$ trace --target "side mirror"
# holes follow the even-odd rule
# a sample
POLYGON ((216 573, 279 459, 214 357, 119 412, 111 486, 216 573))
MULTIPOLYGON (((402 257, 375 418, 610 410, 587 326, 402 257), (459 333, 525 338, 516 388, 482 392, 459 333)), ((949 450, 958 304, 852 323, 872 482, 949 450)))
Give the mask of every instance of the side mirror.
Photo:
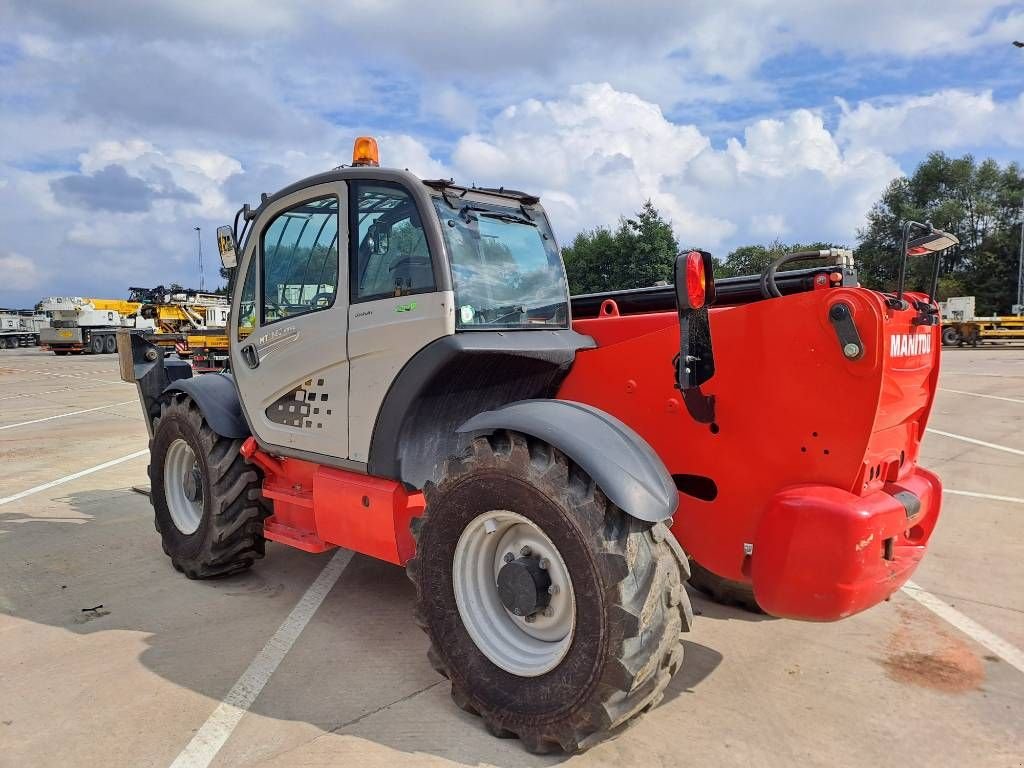
POLYGON ((217 228, 216 234, 217 236, 218 249, 222 266, 226 268, 235 268, 237 265, 237 245, 233 229, 231 226, 224 225, 217 228))
POLYGON ((907 244, 907 256, 919 256, 942 251, 959 244, 958 238, 953 234, 940 230, 934 230, 909 240, 907 244))
MULTIPOLYGON (((900 269, 896 297, 888 300, 893 307, 901 309, 906 307, 903 297, 905 286, 907 257, 934 254, 935 258, 929 300, 933 302, 937 291, 941 255, 944 251, 959 244, 958 237, 948 232, 936 229, 930 222, 921 223, 907 220, 902 226, 902 245, 900 255, 900 269), (911 239, 910 233, 919 230, 922 234, 911 239)), ((937 315, 932 312, 927 319, 930 324, 937 322, 937 315)))

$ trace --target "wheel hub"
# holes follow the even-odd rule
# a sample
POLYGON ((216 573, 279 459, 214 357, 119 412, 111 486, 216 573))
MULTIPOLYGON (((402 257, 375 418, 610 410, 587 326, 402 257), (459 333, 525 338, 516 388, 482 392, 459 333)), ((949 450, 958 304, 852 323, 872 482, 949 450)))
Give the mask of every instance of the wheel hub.
POLYGON ((499 598, 506 609, 517 616, 530 616, 547 607, 550 602, 549 590, 552 583, 546 569, 542 567, 541 558, 536 556, 521 556, 508 562, 500 569, 496 580, 499 598))
POLYGON ((575 598, 571 578, 564 559, 554 543, 535 521, 510 510, 492 510, 483 513, 470 522, 462 532, 454 553, 452 565, 455 600, 463 624, 479 650, 497 666, 513 674, 530 678, 544 674, 560 664, 572 644, 576 620, 575 598))
POLYGON ((194 464, 190 473, 187 473, 183 480, 183 488, 185 496, 190 502, 197 502, 201 500, 202 496, 202 475, 197 463, 194 464))
POLYGON ((174 525, 183 535, 190 535, 198 531, 203 513, 203 483, 202 470, 196 454, 186 440, 179 438, 170 443, 164 458, 164 492, 169 514, 174 525))

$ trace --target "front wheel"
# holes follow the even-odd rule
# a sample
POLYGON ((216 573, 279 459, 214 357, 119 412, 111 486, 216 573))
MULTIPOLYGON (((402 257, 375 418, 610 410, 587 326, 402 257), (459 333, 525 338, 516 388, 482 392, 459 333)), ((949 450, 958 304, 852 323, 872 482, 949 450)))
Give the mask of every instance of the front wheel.
POLYGON ((161 535, 163 548, 175 567, 189 578, 206 578, 225 575, 247 568, 264 555, 263 520, 266 515, 258 470, 246 462, 240 451, 242 440, 222 437, 214 433, 191 398, 180 396, 163 403, 150 445, 149 473, 156 528, 161 535))
POLYGON ((960 335, 954 326, 945 326, 942 331, 942 344, 946 346, 952 346, 961 341, 960 335))
POLYGON ((579 751, 601 740, 637 715, 655 706, 684 658, 680 632, 688 631, 693 616, 685 589, 686 557, 666 526, 636 520, 608 501, 593 480, 550 445, 516 433, 503 432, 475 439, 467 455, 449 459, 439 483, 426 485, 426 514, 414 521, 418 555, 409 563, 409 574, 416 588, 416 618, 432 642, 428 656, 436 670, 450 679, 452 696, 458 706, 480 715, 492 735, 520 738, 530 752, 579 751))

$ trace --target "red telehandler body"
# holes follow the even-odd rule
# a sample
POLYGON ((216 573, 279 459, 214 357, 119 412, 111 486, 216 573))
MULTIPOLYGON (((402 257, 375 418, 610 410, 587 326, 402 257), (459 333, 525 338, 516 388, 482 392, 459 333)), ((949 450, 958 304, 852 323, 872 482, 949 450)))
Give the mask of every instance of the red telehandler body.
MULTIPOLYGON (((451 681, 453 699, 499 736, 518 736, 530 751, 583 750, 657 704, 684 658, 681 637, 693 619, 685 579, 720 597, 737 596, 775 616, 815 621, 837 620, 885 600, 909 578, 923 555, 940 511, 939 479, 916 463, 939 373, 939 329, 934 301, 922 294, 883 294, 859 287, 851 253, 838 249, 792 254, 771 264, 764 275, 714 281, 710 253, 694 251, 678 255, 674 285, 569 298, 559 251, 539 198, 512 190, 466 187, 378 167, 374 141, 358 139, 352 166, 305 179, 239 212, 246 224, 217 231, 223 264, 235 269, 229 330, 231 372, 193 377, 189 366, 127 331, 119 335, 122 377, 137 383, 150 435, 152 502, 164 550, 188 578, 223 576, 251 566, 270 540, 315 553, 342 546, 407 568, 416 590, 416 620, 431 639, 431 663, 451 681), (792 261, 817 259, 810 269, 780 271, 792 261)), ((903 253, 938 252, 955 240, 929 226, 906 226, 903 253)))

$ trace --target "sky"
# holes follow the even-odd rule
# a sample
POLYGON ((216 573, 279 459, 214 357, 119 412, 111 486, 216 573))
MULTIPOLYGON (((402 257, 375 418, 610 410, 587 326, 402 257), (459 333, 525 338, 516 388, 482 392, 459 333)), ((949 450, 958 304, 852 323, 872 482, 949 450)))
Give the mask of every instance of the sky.
POLYGON ((980 0, 653 2, 468 2, 185 0, 175 2, 0 0, 0 307, 30 307, 44 295, 124 297, 129 286, 200 285, 196 226, 201 228, 206 287, 217 284, 215 232, 241 206, 307 175, 350 162, 352 139, 362 134, 377 136, 384 165, 407 168, 425 178, 453 177, 457 182, 512 187, 540 194, 563 245, 582 230, 614 223, 650 199, 670 221, 681 244, 723 255, 742 243, 821 240, 852 245, 870 207, 893 178, 908 173, 931 150, 1019 161, 1024 153, 1024 51, 1010 44, 1024 38, 1024 4, 980 0))

